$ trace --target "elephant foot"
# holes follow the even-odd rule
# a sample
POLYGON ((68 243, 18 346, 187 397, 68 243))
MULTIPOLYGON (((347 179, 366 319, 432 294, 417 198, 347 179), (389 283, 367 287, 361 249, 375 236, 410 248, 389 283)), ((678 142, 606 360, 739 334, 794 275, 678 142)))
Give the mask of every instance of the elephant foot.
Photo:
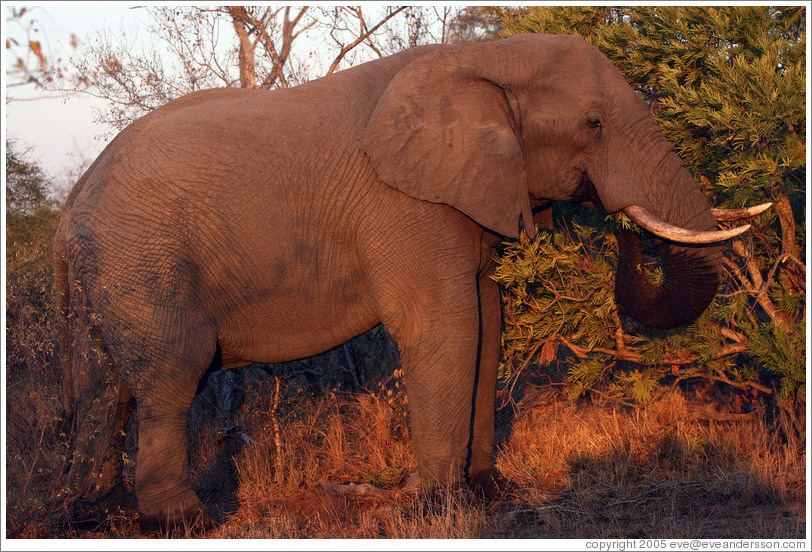
POLYGON ((171 535, 176 531, 195 534, 203 533, 218 524, 221 520, 207 506, 202 503, 191 489, 186 487, 167 499, 164 492, 162 501, 156 500, 143 491, 138 491, 139 526, 142 532, 149 533, 159 533, 163 535, 171 535))
POLYGON ((134 494, 119 483, 105 494, 92 498, 63 499, 53 506, 53 515, 51 521, 55 527, 93 530, 121 520, 135 517, 138 511, 137 503, 134 494))
POLYGON ((138 523, 140 531, 145 534, 154 534, 160 537, 167 537, 178 536, 182 537, 199 535, 208 531, 220 523, 219 518, 207 507, 201 504, 200 508, 193 512, 188 509, 181 514, 173 512, 169 514, 162 513, 157 515, 139 514, 138 523))
POLYGON ((178 536, 182 537, 201 535, 219 524, 220 520, 204 505, 196 514, 185 514, 181 517, 161 515, 139 515, 138 522, 140 532, 146 535, 153 534, 158 537, 167 537, 178 536))
POLYGON ((503 476, 499 471, 492 467, 473 473, 469 476, 469 483, 473 491, 478 495, 490 501, 497 501, 502 500, 514 494, 517 488, 513 482, 503 476))
POLYGON ((467 478, 467 484, 459 481, 448 483, 435 482, 431 484, 424 484, 419 473, 412 473, 402 490, 411 489, 426 495, 437 494, 441 495, 449 489, 466 489, 472 492, 475 497, 493 502, 505 499, 513 494, 517 486, 493 467, 488 467, 471 473, 467 478))

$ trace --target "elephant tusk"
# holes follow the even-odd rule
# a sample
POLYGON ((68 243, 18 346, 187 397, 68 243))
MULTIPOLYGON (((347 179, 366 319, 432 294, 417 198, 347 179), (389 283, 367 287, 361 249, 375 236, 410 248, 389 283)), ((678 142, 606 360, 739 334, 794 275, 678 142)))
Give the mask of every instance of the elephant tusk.
POLYGON ((772 206, 772 202, 769 202, 756 206, 738 209, 723 209, 711 208, 711 214, 720 222, 730 222, 752 217, 764 212, 772 206))
POLYGON ((737 236, 747 231, 751 226, 747 224, 736 228, 725 230, 700 231, 692 230, 672 225, 659 218, 645 208, 637 205, 630 205, 623 209, 623 212, 642 228, 661 238, 679 243, 700 245, 720 242, 737 236))

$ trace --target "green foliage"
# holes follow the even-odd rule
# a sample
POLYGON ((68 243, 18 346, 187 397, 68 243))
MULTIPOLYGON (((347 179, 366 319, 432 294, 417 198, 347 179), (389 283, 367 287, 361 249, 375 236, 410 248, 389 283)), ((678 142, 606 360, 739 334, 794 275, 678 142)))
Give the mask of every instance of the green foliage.
MULTIPOLYGON (((502 339, 504 356, 507 360, 500 368, 501 377, 510 377, 526 357, 528 351, 539 352, 548 362, 554 358, 559 344, 557 337, 582 333, 589 336, 587 346, 606 346, 610 340, 605 334, 614 308, 613 289, 610 284, 614 268, 605 256, 588 254, 585 242, 567 239, 565 235, 554 244, 551 233, 541 233, 533 240, 524 239, 506 245, 493 278, 504 287, 505 321, 502 339)), ((585 240, 594 235, 590 229, 576 225, 574 229, 585 240)), ((591 249, 598 249, 606 245, 588 242, 591 249)))
POLYGON ((600 382, 608 367, 610 367, 611 357, 605 353, 595 353, 571 364, 568 372, 568 376, 570 384, 569 391, 570 398, 576 398, 582 395, 587 389, 591 388, 600 382))
POLYGON ((769 370, 781 378, 780 394, 783 398, 798 393, 803 394, 805 382, 805 323, 803 319, 798 322, 797 331, 787 331, 774 323, 754 325, 746 327, 748 338, 748 353, 756 364, 769 370))
MULTIPOLYGON (((505 296, 506 326, 502 377, 511 377, 534 360, 543 366, 555 359, 567 364, 571 394, 578 395, 592 387, 625 400, 645 401, 665 378, 705 377, 770 393, 771 386, 784 398, 802 391, 805 380, 805 230, 803 214, 806 175, 805 40, 805 7, 740 6, 570 7, 479 8, 500 25, 502 37, 531 32, 578 34, 599 48, 620 69, 632 87, 642 94, 654 116, 715 207, 739 207, 773 200, 775 208, 750 221, 754 226, 749 234, 724 248, 726 279, 715 301, 695 323, 673 332, 657 332, 644 328, 624 330, 630 324, 614 305, 613 278, 608 268, 617 252, 614 240, 601 234, 617 226, 628 228, 631 223, 620 214, 596 224, 593 217, 570 214, 556 219, 557 233, 545 235, 539 244, 513 244, 501 258, 496 278, 506 287, 505 296), (599 308, 587 299, 599 296, 603 302, 599 308), (567 342, 566 353, 551 349, 567 342)), ((654 283, 662 276, 653 265, 649 274, 654 283)))
POLYGON ((502 285, 505 316, 503 339, 503 361, 498 372, 503 380, 515 378, 532 362, 545 366, 555 361, 567 368, 569 395, 576 397, 591 389, 605 389, 605 393, 618 399, 645 402, 665 379, 700 377, 742 385, 759 384, 762 370, 779 380, 781 396, 787 396, 802 392, 805 378, 805 328, 802 318, 794 331, 787 331, 774 322, 760 323, 751 314, 752 305, 743 294, 720 294, 697 321, 685 327, 665 332, 643 327, 625 328, 631 325, 614 301, 614 275, 617 244, 611 234, 596 233, 595 229, 558 218, 559 232, 542 232, 533 240, 524 239, 505 245, 493 278, 502 285))

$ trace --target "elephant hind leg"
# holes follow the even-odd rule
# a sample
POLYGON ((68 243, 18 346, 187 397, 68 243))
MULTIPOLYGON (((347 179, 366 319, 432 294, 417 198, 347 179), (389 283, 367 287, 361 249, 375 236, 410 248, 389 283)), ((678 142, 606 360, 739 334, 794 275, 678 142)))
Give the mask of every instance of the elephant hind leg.
POLYGON ((136 493, 142 525, 152 525, 175 524, 183 522, 194 522, 201 518, 208 522, 214 517, 193 491, 189 476, 186 425, 191 399, 184 396, 173 402, 172 406, 158 404, 154 401, 146 401, 144 405, 139 407, 139 447, 136 471, 136 493))
POLYGON ((212 363, 217 348, 214 333, 198 327, 193 339, 172 339, 182 334, 168 330, 159 338, 155 335, 155 343, 173 343, 168 351, 141 352, 138 373, 133 375, 133 390, 138 406, 138 448, 135 488, 142 525, 157 525, 193 522, 202 518, 206 524, 215 518, 192 490, 189 474, 187 424, 188 416, 199 382, 212 363))

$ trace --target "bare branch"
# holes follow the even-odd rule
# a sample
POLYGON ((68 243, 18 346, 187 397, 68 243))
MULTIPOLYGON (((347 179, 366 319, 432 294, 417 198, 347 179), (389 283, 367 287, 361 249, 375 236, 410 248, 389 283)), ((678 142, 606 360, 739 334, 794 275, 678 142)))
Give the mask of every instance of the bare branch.
MULTIPOLYGON (((779 326, 783 329, 793 328, 792 320, 786 313, 779 311, 769 296, 769 288, 774 272, 772 269, 770 277, 765 281, 762 276, 761 271, 757 264, 751 248, 746 248, 742 240, 736 240, 732 242, 734 251, 744 259, 752 284, 745 286, 755 294, 757 301, 771 319, 779 326)), ((735 266, 735 264, 726 262, 726 266, 735 266)), ((778 263, 783 259, 779 259, 774 268, 776 268, 778 263)))
MULTIPOLYGON (((399 50, 417 39, 414 30, 399 28, 397 17, 414 12, 410 17, 419 18, 432 13, 421 8, 397 7, 368 9, 365 13, 361 7, 322 8, 318 13, 309 6, 288 7, 223 6, 219 7, 155 7, 148 10, 151 20, 149 41, 137 41, 123 30, 108 34, 102 33, 85 43, 70 62, 74 70, 70 78, 61 78, 48 88, 55 90, 85 93, 108 101, 110 105, 96 115, 98 120, 121 128, 148 112, 174 99, 192 91, 221 86, 271 89, 275 87, 285 88, 317 76, 333 72, 352 58, 360 45, 368 48, 371 55, 383 56, 399 50), (297 40, 311 30, 326 44, 316 49, 297 40), (311 48, 304 57, 298 57, 300 45, 311 48)), ((421 22, 420 40, 430 36, 430 29, 421 22)))
MULTIPOLYGON (((382 20, 369 30, 360 32, 358 37, 351 43, 343 47, 333 61, 326 74, 331 74, 337 70, 340 63, 347 54, 357 46, 365 41, 387 22, 401 12, 407 7, 399 7, 385 16, 382 20)), ((361 24, 363 30, 364 24, 360 6, 357 11, 357 16, 361 24)))
MULTIPOLYGON (((558 341, 568 347, 574 354, 580 358, 587 358, 589 352, 599 352, 608 354, 619 360, 626 360, 641 364, 648 364, 643 355, 624 348, 612 349, 601 347, 584 348, 572 343, 562 336, 558 336, 558 341)), ((681 365, 692 364, 700 360, 697 355, 690 353, 683 355, 673 355, 664 357, 658 364, 665 365, 681 365)), ((742 353, 747 351, 746 345, 739 343, 721 346, 714 359, 719 359, 730 355, 742 353)))
POLYGON ((293 42, 299 33, 294 32, 296 27, 307 12, 308 6, 303 6, 291 21, 290 16, 290 7, 285 8, 282 26, 282 44, 278 50, 269 30, 279 11, 266 10, 263 16, 259 19, 250 14, 246 8, 242 6, 236 7, 229 7, 229 11, 241 20, 245 24, 250 25, 252 32, 257 34, 259 42, 270 57, 272 66, 271 71, 257 87, 267 89, 271 88, 278 82, 281 87, 285 88, 289 86, 284 70, 286 64, 289 58, 293 42))

